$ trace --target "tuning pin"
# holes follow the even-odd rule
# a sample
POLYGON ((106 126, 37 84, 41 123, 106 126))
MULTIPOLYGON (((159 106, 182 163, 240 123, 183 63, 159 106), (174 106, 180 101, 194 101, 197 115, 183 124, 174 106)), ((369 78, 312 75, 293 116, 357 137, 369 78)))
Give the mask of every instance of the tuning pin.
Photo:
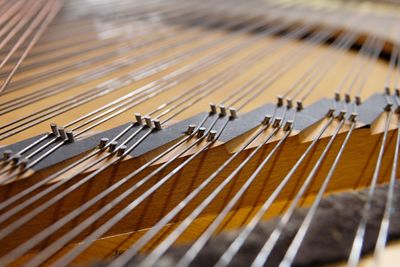
POLYGON ((200 138, 204 135, 206 128, 205 127, 201 127, 198 129, 197 136, 199 138, 200 138))
POLYGON ((275 128, 279 127, 280 124, 282 120, 282 118, 276 118, 274 121, 272 126, 275 128))
POLYGON ((160 121, 158 119, 154 119, 153 122, 156 130, 161 130, 162 128, 160 121))
POLYGON ((283 105, 283 96, 279 95, 277 97, 277 106, 279 107, 283 105))
POLYGON ((226 116, 226 107, 222 105, 219 106, 220 110, 220 115, 222 116, 226 116))
POLYGON ((122 145, 118 150, 117 154, 118 156, 122 156, 125 152, 127 147, 126 145, 122 145))
POLYGON ((342 119, 343 119, 346 113, 346 112, 347 111, 344 110, 340 111, 337 117, 337 119, 341 120, 342 119))
POLYGON ((340 98, 340 93, 339 92, 335 92, 334 95, 335 102, 336 100, 337 102, 340 101, 341 97, 340 98))
POLYGON ((57 137, 59 136, 59 130, 57 124, 53 123, 50 124, 51 130, 53 135, 57 137))
POLYGON ((135 113, 135 117, 136 121, 139 125, 143 125, 143 122, 142 117, 140 113, 135 113))
POLYGON ((106 148, 105 147, 109 140, 108 138, 104 137, 105 138, 101 138, 101 139, 98 146, 99 146, 100 149, 106 148))
POLYGON ((67 140, 67 136, 64 128, 63 127, 59 127, 61 128, 58 128, 59 135, 63 140, 67 140))
POLYGON ((285 123, 284 127, 283 128, 284 131, 288 131, 291 130, 293 123, 293 121, 291 120, 287 120, 285 123))
POLYGON ((186 131, 186 133, 187 135, 191 135, 193 133, 196 126, 197 125, 192 124, 190 125, 189 125, 186 131))
POLYGON ((271 115, 265 115, 265 116, 262 122, 263 125, 268 125, 269 124, 271 119, 271 115))
POLYGON ((297 104, 297 110, 300 111, 303 109, 303 105, 302 101, 298 101, 296 102, 297 104))
POLYGON ((327 116, 328 117, 332 117, 334 113, 335 109, 331 108, 328 110, 326 117, 327 116))
POLYGON ((114 152, 115 149, 118 143, 117 141, 112 141, 114 142, 111 142, 109 146, 109 150, 110 152, 114 152))
POLYGON ((150 117, 146 116, 145 118, 144 116, 144 119, 146 123, 147 127, 152 128, 152 122, 150 117))
POLYGON ((73 132, 70 130, 69 129, 66 133, 66 134, 68 141, 68 142, 73 143, 75 140, 73 132))
POLYGON ((235 108, 231 107, 229 109, 230 113, 230 117, 233 118, 237 118, 237 112, 235 108))
POLYGON ((12 154, 12 150, 5 150, 3 153, 3 160, 7 161, 8 160, 10 159, 12 154))
POLYGON ((207 140, 208 141, 213 141, 215 138, 217 131, 215 130, 211 130, 208 135, 207 140))
POLYGON ((357 118, 358 114, 354 112, 350 114, 352 115, 349 116, 349 121, 354 122, 356 121, 356 116, 357 118))
POLYGON ((210 103, 210 113, 212 114, 216 114, 217 112, 217 108, 215 104, 214 103, 210 103))

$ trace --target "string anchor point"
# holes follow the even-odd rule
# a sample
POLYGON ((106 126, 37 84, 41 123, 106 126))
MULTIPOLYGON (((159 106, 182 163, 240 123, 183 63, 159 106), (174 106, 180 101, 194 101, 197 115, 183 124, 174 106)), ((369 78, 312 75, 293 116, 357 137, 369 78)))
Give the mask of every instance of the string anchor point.
POLYGON ((193 134, 193 133, 195 129, 196 125, 192 124, 190 125, 189 125, 186 131, 186 134, 189 135, 193 134))
POLYGON ((341 120, 345 118, 344 117, 346 113, 346 112, 347 111, 344 110, 340 111, 337 117, 337 119, 341 120))
POLYGON ((283 128, 284 131, 290 131, 292 128, 293 124, 293 120, 287 120, 285 123, 284 127, 283 128))
POLYGON ((197 136, 199 138, 200 138, 204 135, 206 128, 205 127, 201 127, 198 129, 197 136))
POLYGON ((209 140, 209 142, 214 140, 217 132, 216 130, 211 130, 208 135, 207 140, 208 142, 209 140))
POLYGON ((135 113, 136 124, 137 123, 139 125, 143 125, 143 122, 142 117, 140 113, 135 113))
POLYGON ((330 108, 327 113, 326 117, 328 117, 328 118, 333 116, 335 111, 335 109, 334 108, 330 108))
POLYGON ((238 117, 237 112, 237 110, 235 108, 231 107, 229 108, 230 114, 230 118, 234 119, 238 117))
POLYGON ((262 122, 263 125, 268 125, 269 124, 271 119, 271 115, 265 115, 265 116, 262 122))
POLYGON ((282 118, 279 117, 275 119, 272 126, 275 128, 279 127, 280 123, 281 125, 282 118))
POLYGON ((352 112, 354 113, 351 113, 350 117, 349 115, 349 121, 351 122, 355 122, 356 120, 357 115, 358 117, 358 113, 352 112))
POLYGON ((208 104, 210 105, 210 114, 213 115, 217 113, 217 106, 213 103, 208 104))
POLYGON ((102 139, 101 137, 98 147, 101 149, 105 148, 106 144, 108 143, 109 139, 105 137, 103 137, 102 139))

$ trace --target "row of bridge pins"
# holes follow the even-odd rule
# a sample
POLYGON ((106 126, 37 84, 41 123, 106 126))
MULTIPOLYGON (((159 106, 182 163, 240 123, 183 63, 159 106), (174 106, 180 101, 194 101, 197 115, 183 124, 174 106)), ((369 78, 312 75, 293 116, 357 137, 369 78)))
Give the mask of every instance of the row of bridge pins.
POLYGON ((229 109, 230 118, 234 119, 238 117, 237 110, 233 107, 229 107, 228 109, 223 105, 219 105, 217 109, 217 107, 214 103, 210 103, 210 114, 216 114, 218 113, 218 109, 219 107, 219 112, 220 116, 225 117, 227 114, 229 109))
MULTIPOLYGON (((353 112, 349 115, 348 120, 351 122, 355 122, 358 115, 358 113, 354 112, 353 112)), ((340 120, 344 118, 347 112, 346 110, 341 110, 336 117, 336 118, 340 120)), ((325 116, 329 118, 332 117, 333 117, 336 110, 334 108, 330 108, 325 116)))
POLYGON ((3 153, 3 161, 7 162, 11 162, 14 166, 18 166, 22 168, 23 169, 27 166, 28 162, 28 159, 23 157, 23 156, 18 153, 13 154, 13 151, 11 150, 5 150, 3 153))
POLYGON ((148 116, 142 117, 140 113, 135 113, 135 115, 136 123, 140 125, 144 125, 144 124, 148 127, 152 129, 161 130, 162 128, 162 126, 160 120, 156 119, 150 119, 152 118, 148 116))
POLYGON ((6 162, 12 162, 12 164, 16 166, 17 165, 22 164, 24 165, 27 160, 25 159, 19 154, 17 153, 15 154, 14 155, 12 150, 5 150, 3 153, 3 157, 2 159, 6 162))
MULTIPOLYGON (((390 111, 393 105, 391 98, 389 98, 391 95, 391 91, 389 87, 387 85, 385 88, 385 94, 387 97, 386 99, 388 103, 387 104, 384 109, 386 111, 390 111)), ((395 100, 397 104, 395 111, 398 114, 400 114, 400 89, 396 88, 394 91, 395 96, 396 96, 395 100)))
MULTIPOLYGON (((284 102, 284 96, 278 95, 277 98, 277 106, 279 107, 283 106, 284 102)), ((297 100, 296 103, 296 109, 299 111, 303 110, 304 106, 303 107, 303 102, 301 100, 297 100)), ((289 109, 293 108, 293 100, 289 98, 287 98, 286 101, 287 102, 286 107, 289 109)))
MULTIPOLYGON (((216 130, 210 130, 208 133, 207 137, 207 141, 212 141, 215 139, 217 132, 216 130)), ((194 124, 190 124, 187 129, 185 133, 188 135, 190 135, 194 134, 196 127, 196 125, 194 124)), ((206 128, 205 127, 201 127, 197 130, 196 134, 197 138, 199 138, 203 137, 206 132, 206 128)))
MULTIPOLYGON (((102 150, 108 148, 109 152, 113 153, 116 152, 117 156, 121 156, 125 154, 127 147, 126 145, 122 145, 118 147, 118 142, 113 140, 110 144, 109 142, 109 138, 105 137, 103 137, 102 139, 101 137, 99 144, 98 143, 98 148, 102 150)), ((140 113, 134 113, 137 125, 145 125, 150 128, 153 129, 157 130, 161 130, 162 128, 161 122, 157 119, 152 119, 148 116, 142 117, 140 113)))
POLYGON ((50 126, 53 136, 58 137, 60 137, 62 140, 67 141, 72 144, 75 140, 74 133, 70 130, 66 130, 62 127, 58 127, 57 124, 53 123, 51 123, 50 126))
MULTIPOLYGON (((11 150, 7 150, 3 152, 3 160, 7 162, 11 162, 15 166, 21 166, 19 167, 24 168, 26 167, 28 163, 28 159, 23 157, 21 154, 17 153, 16 152, 13 156, 13 151, 11 150)), ((53 137, 54 136, 70 143, 74 142, 75 138, 73 132, 69 130, 66 130, 62 127, 58 127, 55 123, 51 123, 50 126, 53 137)))
MULTIPOLYGON (((337 102, 341 101, 342 98, 340 92, 335 92, 334 95, 334 100, 337 102)), ((344 100, 346 103, 350 103, 352 100, 350 94, 346 93, 344 95, 344 100)), ((357 96, 354 97, 354 102, 355 100, 356 105, 360 105, 362 104, 361 97, 357 95, 357 96)))
MULTIPOLYGON (((280 117, 275 118, 271 123, 272 117, 271 115, 265 115, 261 123, 263 125, 268 125, 272 123, 272 127, 275 128, 279 128, 282 123, 282 118, 280 117)), ((292 121, 294 120, 287 120, 283 126, 283 130, 285 131, 289 131, 292 127, 294 122, 292 121)))
POLYGON ((105 137, 101 138, 98 146, 100 150, 101 149, 103 150, 107 148, 108 148, 109 152, 113 153, 116 152, 117 154, 117 156, 122 156, 125 152, 127 148, 127 146, 126 145, 122 145, 118 147, 118 143, 117 141, 113 141, 109 143, 109 138, 105 137), (119 148, 118 149, 118 150, 115 149, 119 148), (108 147, 107 145, 108 143, 108 147))

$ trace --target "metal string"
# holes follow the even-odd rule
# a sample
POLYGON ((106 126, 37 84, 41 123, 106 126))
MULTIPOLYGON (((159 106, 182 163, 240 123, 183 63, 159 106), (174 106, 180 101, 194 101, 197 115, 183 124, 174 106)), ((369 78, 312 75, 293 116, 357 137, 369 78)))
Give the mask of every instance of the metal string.
POLYGON ((241 230, 239 234, 220 258, 216 265, 220 267, 223 266, 227 266, 231 261, 237 252, 243 244, 247 238, 254 229, 258 223, 262 219, 264 215, 280 193, 284 188, 289 181, 300 165, 318 142, 322 135, 333 121, 333 117, 330 117, 319 132, 313 139, 311 143, 303 153, 292 168, 273 192, 263 204, 251 221, 241 230))
POLYGON ((299 202, 309 187, 325 158, 336 138, 346 119, 341 118, 339 123, 320 156, 312 169, 293 199, 289 207, 281 218, 278 224, 270 235, 251 265, 253 267, 259 266, 263 266, 268 259, 271 253, 283 231, 284 228, 287 224, 294 212, 299 202))
POLYGON ((358 226, 357 229, 351 250, 348 260, 348 266, 354 267, 358 266, 359 260, 360 260, 361 252, 362 247, 368 219, 368 215, 372 205, 372 199, 375 189, 379 174, 383 156, 385 151, 385 146, 387 138, 390 121, 392 116, 392 112, 391 110, 386 113, 385 128, 380 149, 373 176, 371 180, 367 198, 362 211, 362 217, 358 226))
POLYGON ((303 241, 315 215, 322 198, 338 164, 348 142, 356 125, 356 121, 353 121, 340 148, 328 173, 324 179, 320 189, 319 190, 312 205, 309 209, 301 225, 291 243, 287 250, 285 255, 279 266, 280 267, 287 267, 291 266, 300 247, 303 241))

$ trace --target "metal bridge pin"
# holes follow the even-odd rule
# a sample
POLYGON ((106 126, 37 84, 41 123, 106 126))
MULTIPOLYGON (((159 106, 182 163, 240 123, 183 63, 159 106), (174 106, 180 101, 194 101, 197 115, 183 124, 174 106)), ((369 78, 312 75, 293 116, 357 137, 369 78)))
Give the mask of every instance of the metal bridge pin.
POLYGON ((390 88, 387 86, 385 86, 384 90, 386 95, 391 95, 390 88))
POLYGON ((122 145, 118 150, 117 154, 118 156, 122 156, 125 152, 127 147, 126 145, 122 145))
POLYGON ((191 135, 193 133, 196 126, 197 125, 192 124, 190 125, 189 125, 186 131, 186 133, 187 135, 191 135))
POLYGON ((233 118, 237 118, 238 116, 237 117, 237 112, 235 108, 231 107, 229 109, 230 113, 230 117, 233 118))
POLYGON ((206 129, 205 127, 201 127, 198 129, 197 136, 197 137, 201 138, 204 134, 206 129))
POLYGON ((51 130, 53 135, 57 137, 59 136, 59 130, 57 124, 53 123, 50 124, 51 130))
POLYGON ((145 118, 144 116, 144 119, 146 123, 147 127, 152 128, 152 122, 150 117, 146 116, 145 118))
POLYGON ((293 121, 291 120, 287 120, 283 128, 284 131, 288 131, 291 130, 293 123, 293 121))
POLYGON ((215 104, 214 103, 210 103, 210 113, 212 114, 216 114, 217 112, 217 108, 215 104))
POLYGON ((61 128, 58 128, 59 135, 63 140, 67 140, 67 136, 64 128, 63 127, 59 127, 61 128))
POLYGON ((279 95, 277 97, 277 106, 279 107, 283 105, 283 96, 279 95))
POLYGON ((217 131, 215 130, 211 130, 208 135, 207 140, 208 141, 213 141, 215 138, 217 131))
POLYGON ((114 152, 114 151, 117 146, 118 142, 116 141, 112 141, 114 142, 111 142, 109 146, 109 150, 110 152, 114 152))
POLYGON ((153 122, 156 130, 162 130, 162 127, 160 121, 158 119, 154 119, 153 122))
POLYGON ((345 96, 345 102, 347 103, 351 102, 351 98, 349 94, 346 93, 345 96))
POLYGON ((357 105, 361 105, 361 97, 360 96, 356 96, 355 99, 356 106, 357 105))
POLYGON ((342 119, 343 119, 346 113, 346 112, 347 111, 344 110, 340 111, 337 117, 337 119, 341 120, 342 119))
POLYGON ((265 116, 262 122, 263 125, 268 125, 269 124, 271 119, 271 115, 265 115, 265 116))
POLYGON ((287 101, 287 108, 290 109, 293 107, 293 103, 292 99, 288 98, 287 101))
POLYGON ((72 143, 76 140, 75 139, 73 132, 70 130, 69 129, 66 133, 66 134, 68 141, 68 142, 72 143))
POLYGON ((143 122, 142 117, 140 113, 135 113, 135 117, 136 121, 139 125, 143 125, 143 122))
POLYGON ((101 138, 99 144, 99 148, 101 149, 105 148, 106 145, 109 140, 109 138, 103 137, 105 138, 101 138))
POLYGON ((19 161, 18 166, 23 170, 27 167, 28 161, 28 159, 27 158, 23 158, 19 161))
POLYGON ((12 160, 13 164, 17 165, 21 159, 23 157, 19 154, 15 154, 12 158, 12 160))
POLYGON ((296 102, 297 104, 297 110, 300 111, 303 109, 303 105, 302 101, 298 101, 296 102))
POLYGON ((352 115, 349 116, 349 121, 354 122, 356 121, 356 116, 357 118, 358 114, 354 112, 350 114, 352 115))
POLYGON ((339 92, 335 92, 334 95, 335 102, 336 100, 337 102, 341 100, 340 93, 339 92))
POLYGON ((276 118, 274 121, 272 126, 275 128, 279 127, 280 124, 282 120, 282 118, 276 118))
POLYGON ((222 105, 220 105, 219 108, 220 108, 220 112, 221 116, 226 116, 226 107, 222 105))
POLYGON ((10 150, 5 150, 3 153, 3 160, 9 160, 11 157, 12 151, 10 150))
POLYGON ((332 117, 334 113, 335 109, 331 108, 328 110, 326 117, 327 116, 328 117, 332 117))
POLYGON ((384 110, 386 111, 390 111, 393 105, 393 103, 389 102, 388 102, 385 107, 384 110))

